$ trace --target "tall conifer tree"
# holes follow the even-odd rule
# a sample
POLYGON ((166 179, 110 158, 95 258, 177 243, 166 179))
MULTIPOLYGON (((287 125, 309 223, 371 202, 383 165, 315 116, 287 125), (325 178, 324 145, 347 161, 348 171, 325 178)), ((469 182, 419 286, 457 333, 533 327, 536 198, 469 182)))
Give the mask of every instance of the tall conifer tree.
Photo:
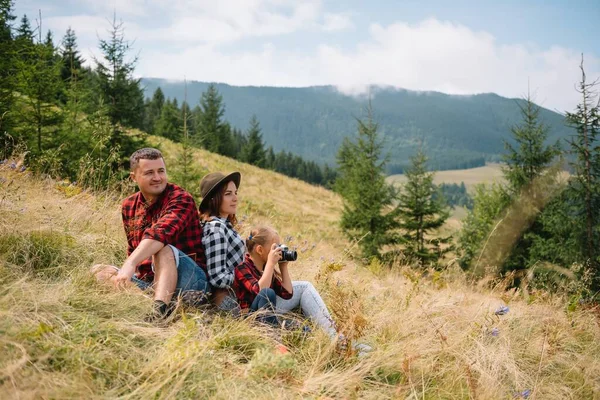
POLYGON ((335 185, 336 189, 343 198, 343 209, 341 221, 342 230, 352 240, 358 241, 364 258, 380 257, 382 246, 395 242, 393 231, 398 225, 395 212, 391 211, 394 197, 394 189, 386 182, 384 173, 386 158, 383 154, 383 144, 378 134, 378 126, 373 117, 373 111, 369 102, 366 120, 357 119, 358 135, 352 140, 346 138, 339 150, 337 156, 339 171, 335 185))
MULTIPOLYGON (((8 131, 12 128, 13 114, 14 92, 16 84, 15 55, 15 49, 12 32, 12 24, 15 19, 13 12, 13 4, 12 0, 0 0, 0 53, 2 56, 0 58, 0 152, 12 152, 12 142, 10 139, 8 131)), ((4 158, 7 154, 0 153, 0 157, 4 158)))
POLYGON ((187 81, 185 81, 184 101, 182 105, 182 118, 181 147, 177 155, 177 163, 172 173, 173 181, 175 182, 192 194, 199 201, 199 191, 198 183, 202 175, 200 170, 194 160, 194 153, 188 129, 189 129, 191 117, 190 108, 187 103, 187 81))
POLYGON ((567 122, 576 129, 576 134, 570 141, 571 152, 576 160, 571 164, 574 170, 574 175, 570 182, 572 197, 579 206, 580 212, 579 220, 583 222, 581 238, 584 259, 592 268, 594 277, 593 286, 595 290, 600 289, 600 140, 600 106, 596 87, 599 81, 588 82, 583 65, 583 56, 580 66, 582 77, 577 89, 581 96, 581 101, 574 112, 567 112, 566 116, 567 122))
POLYGON ((196 142, 204 148, 212 152, 232 156, 234 151, 232 143, 231 129, 229 125, 223 118, 225 112, 225 108, 222 97, 214 84, 210 84, 206 92, 202 93, 200 101, 200 106, 196 120, 197 125, 196 130, 196 142))
POLYGON ((163 107, 165 103, 165 97, 162 90, 159 86, 153 94, 152 98, 149 102, 146 107, 146 111, 145 130, 151 134, 155 134, 156 125, 161 117, 163 107))
POLYGON ((512 193, 519 195, 522 189, 547 170, 550 165, 561 152, 558 143, 551 145, 545 145, 548 135, 548 128, 539 119, 540 108, 535 104, 528 93, 523 105, 519 105, 522 118, 522 123, 511 128, 512 135, 515 145, 505 140, 505 147, 507 152, 504 156, 505 165, 503 172, 512 193))
POLYGON ((402 238, 405 256, 411 261, 417 261, 422 267, 431 264, 436 264, 442 254, 450 248, 449 245, 442 249, 442 245, 447 244, 451 238, 433 237, 432 233, 442 227, 449 215, 449 211, 442 199, 435 195, 438 189, 433 183, 434 173, 428 172, 426 166, 427 158, 420 148, 411 159, 411 163, 405 174, 407 181, 398 197, 399 203, 398 207, 399 211, 400 227, 403 231, 402 238))
POLYGON ((77 80, 81 79, 83 70, 83 63, 84 61, 78 49, 77 43, 77 39, 74 29, 73 31, 70 26, 67 30, 65 35, 62 40, 60 54, 62 61, 61 74, 61 78, 67 85, 73 80, 77 80))
MULTIPOLYGON (((100 39, 99 46, 102 53, 102 59, 95 58, 98 88, 99 92, 98 107, 106 110, 109 119, 113 127, 111 142, 121 156, 120 166, 126 166, 131 153, 143 145, 143 138, 130 136, 124 132, 124 127, 140 128, 143 122, 144 100, 140 80, 133 76, 137 57, 127 60, 128 54, 131 50, 131 46, 125 38, 123 22, 117 22, 115 14, 112 21, 108 40, 100 39)), ((115 169, 120 165, 113 165, 115 169)))
POLYGON ((19 33, 23 47, 17 60, 18 80, 18 88, 28 106, 26 111, 19 114, 23 122, 23 139, 28 145, 29 149, 39 156, 42 151, 54 146, 47 141, 53 141, 60 119, 60 114, 55 104, 57 95, 63 86, 60 77, 60 65, 57 61, 56 52, 50 33, 46 38, 45 42, 42 38, 42 20, 40 15, 37 30, 37 41, 29 44, 29 37, 31 30, 28 24, 28 19, 23 18, 19 33))
POLYGON ((115 15, 112 22, 108 40, 100 39, 99 47, 102 53, 102 59, 96 58, 95 61, 101 98, 108 111, 108 116, 114 126, 120 125, 128 127, 140 127, 143 119, 143 110, 144 102, 142 89, 138 78, 134 78, 133 74, 137 60, 137 55, 128 61, 128 54, 132 49, 130 44, 125 38, 123 22, 117 22, 115 15))
POLYGON ((266 159, 266 154, 262 138, 259 121, 254 114, 250 122, 250 126, 247 133, 247 142, 243 149, 242 148, 241 160, 247 163, 263 168, 265 167, 266 159))

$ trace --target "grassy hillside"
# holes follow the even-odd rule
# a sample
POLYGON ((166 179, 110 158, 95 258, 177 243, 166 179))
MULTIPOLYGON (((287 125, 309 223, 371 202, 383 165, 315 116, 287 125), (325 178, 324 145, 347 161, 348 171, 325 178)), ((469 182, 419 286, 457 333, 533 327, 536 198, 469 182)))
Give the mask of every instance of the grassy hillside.
MULTIPOLYGON (((299 260, 290 268, 294 278, 311 279, 323 294, 341 328, 352 338, 374 345, 374 351, 365 357, 337 353, 326 337, 317 331, 305 337, 285 332, 281 338, 291 351, 285 355, 277 350, 277 333, 246 320, 238 321, 200 311, 179 310, 177 319, 163 327, 142 322, 152 300, 136 290, 118 293, 96 284, 86 271, 95 262, 121 263, 125 256, 125 240, 119 217, 120 193, 89 194, 70 184, 34 177, 4 165, 0 166, 0 399, 66 398, 181 399, 214 398, 312 398, 509 399, 529 391, 531 399, 600 398, 600 329, 596 310, 568 304, 557 294, 506 292, 501 282, 470 283, 455 266, 426 278, 400 266, 390 273, 374 262, 369 268, 358 267, 347 254, 353 250, 336 229, 342 202, 334 193, 199 150, 195 157, 205 170, 240 170, 243 176, 240 190, 242 233, 259 220, 270 220, 299 252, 299 260), (497 316, 493 311, 505 304, 511 308, 507 315, 497 316)), ((169 156, 175 153, 174 145, 165 141, 160 146, 169 156)))
MULTIPOLYGON (((499 155, 504 152, 503 140, 511 140, 510 127, 522 120, 519 109, 520 100, 510 99, 489 93, 469 96, 449 95, 436 92, 419 92, 389 88, 373 87, 372 92, 372 103, 381 134, 385 138, 386 148, 390 155, 389 166, 391 173, 396 173, 409 164, 409 156, 413 155, 421 142, 425 146, 432 169, 459 169, 481 164, 483 160, 499 160, 499 155)), ((356 117, 363 117, 367 102, 365 97, 346 96, 330 86, 299 88, 267 87, 239 87, 222 84, 216 84, 226 106, 225 118, 238 128, 247 129, 251 116, 256 115, 261 124, 264 140, 277 151, 284 150, 318 162, 334 163, 336 154, 344 138, 356 134, 356 117)), ((160 85, 166 97, 176 97, 181 105, 184 98, 184 83, 146 78, 142 80, 148 98, 160 85)), ((550 129, 548 138, 550 142, 567 137, 571 131, 565 125, 561 114, 542 108, 540 118, 550 129)), ((201 94, 208 88, 208 83, 195 81, 187 83, 187 96, 192 107, 198 104, 201 94)))

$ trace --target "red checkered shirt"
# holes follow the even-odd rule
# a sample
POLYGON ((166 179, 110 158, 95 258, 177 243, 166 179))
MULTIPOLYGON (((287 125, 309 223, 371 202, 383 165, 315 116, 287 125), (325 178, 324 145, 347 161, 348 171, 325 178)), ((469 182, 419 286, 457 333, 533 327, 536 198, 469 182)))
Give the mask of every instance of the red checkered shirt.
MULTIPOLYGON (((248 309, 260 291, 258 280, 262 277, 262 272, 257 269, 249 255, 247 253, 244 260, 240 265, 235 268, 235 277, 233 287, 237 297, 241 309, 248 309)), ((274 274, 272 278, 271 288, 275 291, 276 295, 284 299, 289 299, 292 297, 292 293, 288 292, 282 285, 281 281, 274 274)))
MULTIPOLYGON (((122 218, 128 244, 127 252, 128 256, 134 251, 143 239, 151 239, 172 245, 195 260, 198 265, 206 271, 206 260, 201 240, 202 234, 197 208, 194 199, 188 192, 174 184, 168 183, 165 190, 155 202, 148 206, 140 191, 122 201, 122 218)), ((151 257, 138 265, 136 274, 138 278, 149 281, 153 280, 152 261, 151 257)))

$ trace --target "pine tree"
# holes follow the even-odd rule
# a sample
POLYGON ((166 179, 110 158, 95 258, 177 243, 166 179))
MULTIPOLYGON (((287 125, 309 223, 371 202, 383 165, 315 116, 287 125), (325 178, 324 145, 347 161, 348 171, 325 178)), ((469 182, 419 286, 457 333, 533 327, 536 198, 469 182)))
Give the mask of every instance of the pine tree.
POLYGON ((164 104, 159 118, 158 119, 155 124, 154 134, 162 136, 177 142, 181 140, 182 132, 181 133, 182 123, 181 113, 178 107, 177 100, 174 98, 172 102, 169 98, 164 104))
POLYGON ((343 211, 340 224, 343 231, 352 240, 358 241, 363 257, 367 258, 380 257, 382 246, 396 242, 392 232, 399 225, 396 221, 396 214, 391 210, 394 197, 394 189, 386 183, 384 174, 386 159, 382 154, 383 148, 383 143, 378 136, 378 125, 374 120, 371 106, 369 103, 366 120, 357 119, 358 136, 353 141, 346 138, 338 151, 337 158, 339 173, 335 185, 336 189, 343 199, 343 211))
POLYGON ((237 128, 233 128, 232 133, 232 147, 233 157, 237 159, 241 159, 242 155, 242 150, 247 146, 248 138, 243 134, 241 130, 237 128))
POLYGON ((0 0, 0 55, 0 95, 0 156, 3 160, 12 150, 12 142, 8 133, 11 129, 14 118, 12 114, 14 102, 14 92, 16 84, 15 57, 15 46, 12 33, 12 23, 15 19, 13 12, 13 4, 12 0, 0 0))
POLYGON ((99 44, 103 59, 94 58, 96 66, 96 82, 98 86, 99 96, 98 107, 102 106, 106 108, 108 117, 113 127, 111 142, 114 146, 118 147, 121 158, 119 163, 112 168, 123 167, 127 165, 128 159, 131 153, 143 146, 144 137, 135 137, 124 132, 123 127, 140 127, 143 122, 144 101, 143 92, 139 79, 133 77, 137 56, 130 61, 127 60, 127 56, 131 49, 129 42, 125 40, 123 22, 117 22, 115 14, 112 22, 108 40, 100 39, 99 44))
POLYGON ((245 162, 259 167, 264 168, 266 160, 266 154, 262 140, 260 125, 258 120, 254 114, 250 122, 250 126, 247 133, 247 142, 244 148, 242 149, 241 160, 245 162))
MULTIPOLYGON (((482 253, 489 237, 494 230, 494 225, 510 203, 510 198, 504 187, 496 183, 488 185, 484 184, 479 184, 475 186, 473 197, 473 206, 467 215, 463 222, 463 226, 460 232, 458 241, 460 254, 459 263, 463 269, 479 269, 482 253)), ((478 273, 481 271, 474 271, 478 273)))
POLYGON ((147 104, 145 108, 146 115, 145 122, 145 131, 151 134, 155 134, 156 125, 161 116, 163 107, 165 103, 165 97, 162 90, 159 86, 153 94, 152 98, 147 104))
POLYGON ((593 271, 593 289, 600 289, 600 159, 600 105, 598 101, 598 94, 595 89, 598 81, 589 83, 586 79, 582 56, 580 67, 582 74, 582 78, 577 89, 581 96, 581 101, 574 112, 566 112, 567 123, 576 129, 576 134, 569 142, 572 154, 576 160, 571 164, 574 171, 570 184, 571 197, 581 210, 578 220, 583 222, 581 232, 582 254, 586 263, 593 271))
POLYGON ((540 108, 536 105, 528 93, 523 105, 519 105, 522 117, 522 123, 511 128, 512 134, 516 147, 505 141, 505 147, 507 151, 503 158, 506 165, 503 170, 511 192, 515 195, 520 195, 522 190, 545 172, 560 153, 560 148, 558 144, 550 145, 545 145, 548 135, 548 127, 539 121, 540 108))
POLYGON ((55 136, 61 116, 56 106, 56 98, 62 87, 62 83, 60 79, 60 65, 57 61, 55 49, 50 32, 45 41, 42 39, 42 20, 40 14, 39 25, 36 30, 38 34, 36 43, 28 44, 28 36, 31 31, 28 25, 28 20, 24 17, 20 28, 21 42, 25 47, 21 49, 21 57, 17 58, 18 84, 18 91, 24 95, 24 101, 28 106, 20 115, 22 121, 23 133, 22 139, 28 144, 28 148, 34 152, 34 156, 39 157, 43 151, 54 146, 55 136))
POLYGON ((438 237, 431 237, 432 233, 442 227, 449 215, 449 211, 442 199, 436 197, 437 187, 433 184, 434 173, 428 172, 426 166, 427 158, 421 149, 411 158, 411 163, 405 174, 407 181, 398 197, 398 204, 400 227, 403 231, 402 240, 404 247, 404 254, 410 261, 417 261, 422 267, 431 264, 436 264, 442 254, 451 248, 447 245, 443 250, 442 245, 447 244, 450 238, 438 237))
POLYGON ((272 146, 268 146, 270 147, 266 150, 265 163, 265 168, 273 170, 275 170, 275 161, 276 157, 273 149, 272 146))
POLYGON ((202 93, 199 110, 196 120, 196 143, 209 151, 230 156, 234 152, 230 125, 223 120, 225 109, 222 98, 214 84, 210 84, 206 92, 202 93))
MULTIPOLYGON (((16 31, 15 39, 17 47, 20 49, 27 50, 33 46, 34 40, 34 33, 31 27, 30 21, 26 14, 21 19, 20 24, 16 31)), ((26 55, 26 53, 23 54, 26 55)))
POLYGON ((182 121, 181 144, 181 149, 177 156, 177 163, 171 175, 173 182, 175 182, 192 194, 199 201, 198 181, 203 174, 195 162, 193 148, 189 133, 188 128, 192 115, 189 107, 187 103, 187 80, 185 84, 184 101, 182 105, 182 121))
POLYGON ((96 68, 101 99, 108 110, 108 116, 115 127, 119 125, 127 127, 140 127, 143 120, 143 110, 144 104, 143 91, 138 78, 134 78, 133 74, 137 60, 137 56, 130 61, 127 60, 127 56, 131 49, 129 42, 125 40, 123 22, 118 22, 114 15, 109 34, 109 40, 100 39, 99 46, 104 59, 95 58, 96 68))
POLYGON ((540 108, 536 105, 528 94, 520 108, 522 119, 521 124, 513 127, 511 131, 516 147, 505 141, 505 146, 507 153, 503 156, 506 166, 502 169, 507 183, 508 194, 512 200, 511 210, 499 224, 494 237, 494 248, 507 250, 509 254, 503 255, 499 254, 496 258, 502 264, 502 271, 508 271, 522 269, 529 267, 538 260, 532 259, 530 251, 534 238, 541 233, 539 224, 535 221, 556 189, 558 168, 553 168, 552 163, 557 160, 561 153, 558 143, 551 145, 545 145, 548 134, 548 129, 539 119, 540 108), (514 218, 520 218, 519 230, 513 222, 514 218))
MULTIPOLYGON (((91 116, 98 115, 98 110, 93 111, 89 109, 90 87, 90 77, 94 75, 82 65, 83 61, 77 49, 75 32, 69 28, 62 42, 61 56, 59 61, 62 66, 61 71, 61 77, 65 86, 61 99, 64 104, 63 110, 64 120, 60 130, 58 141, 64 150, 63 173, 72 179, 76 179, 81 165, 80 160, 85 159, 89 161, 85 154, 94 151, 94 146, 102 141, 92 136, 101 130, 101 118, 92 121, 91 116), (86 119, 86 114, 90 116, 86 119), (67 72, 71 75, 66 76, 67 72)), ((103 112, 107 110, 102 106, 103 112)))
POLYGON ((79 80, 82 78, 83 66, 84 61, 77 47, 77 38, 74 30, 69 27, 67 30, 65 35, 62 40, 60 55, 62 61, 61 76, 62 81, 68 85, 72 80, 79 80))

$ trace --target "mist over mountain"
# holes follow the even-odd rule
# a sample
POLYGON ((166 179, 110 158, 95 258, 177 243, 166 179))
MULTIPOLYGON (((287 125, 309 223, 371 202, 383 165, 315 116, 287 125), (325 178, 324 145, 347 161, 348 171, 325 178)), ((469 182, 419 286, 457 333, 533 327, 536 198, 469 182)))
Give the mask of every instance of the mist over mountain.
MULTIPOLYGON (((498 161, 504 150, 503 140, 510 140, 510 127, 521 121, 519 106, 523 100, 505 98, 491 93, 472 95, 450 95, 437 92, 419 92, 400 89, 375 87, 371 90, 372 106, 389 156, 388 173, 399 173, 421 143, 430 158, 430 167, 434 169, 452 169, 478 166, 487 161, 498 161)), ((356 134, 356 117, 365 117, 365 108, 368 103, 368 96, 352 96, 341 93, 334 86, 319 86, 302 88, 237 86, 215 84, 226 106, 225 119, 235 127, 246 130, 252 115, 256 115, 262 128, 263 140, 276 151, 285 150, 320 163, 334 164, 337 151, 344 138, 356 134)), ((184 99, 184 83, 152 78, 143 78, 142 83, 147 98, 160 86, 166 97, 176 98, 180 104, 184 99)), ((572 130, 565 125, 562 114, 542 108, 539 117, 549 128, 549 141, 554 142, 568 136, 572 130)), ((187 86, 188 102, 192 108, 197 106, 202 93, 209 87, 207 82, 188 81, 187 86)))

